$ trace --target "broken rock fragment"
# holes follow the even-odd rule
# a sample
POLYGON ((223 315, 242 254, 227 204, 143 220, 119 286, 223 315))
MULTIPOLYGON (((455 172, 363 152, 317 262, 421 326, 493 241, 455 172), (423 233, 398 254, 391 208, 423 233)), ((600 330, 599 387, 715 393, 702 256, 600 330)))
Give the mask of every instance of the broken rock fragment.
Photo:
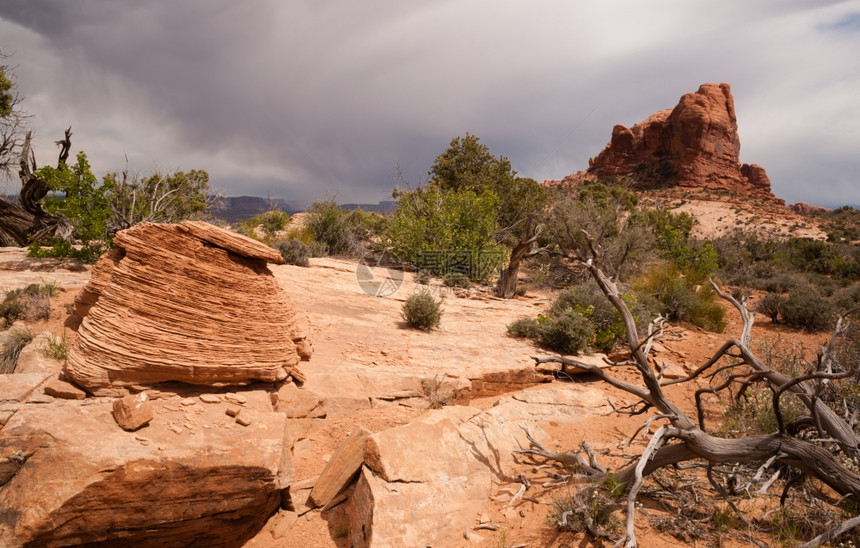
POLYGON ((130 431, 136 430, 149 423, 153 418, 153 412, 152 405, 146 393, 142 392, 134 395, 129 395, 114 401, 113 406, 113 415, 118 425, 125 430, 130 431))

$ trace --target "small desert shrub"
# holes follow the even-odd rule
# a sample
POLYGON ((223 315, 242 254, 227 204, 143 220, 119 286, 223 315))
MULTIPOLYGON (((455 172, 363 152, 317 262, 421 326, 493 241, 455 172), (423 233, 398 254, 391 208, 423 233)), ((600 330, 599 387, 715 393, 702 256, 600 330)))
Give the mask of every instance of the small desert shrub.
POLYGON ((419 269, 415 276, 416 283, 423 285, 429 285, 432 279, 432 275, 429 271, 424 269, 419 269))
POLYGON ((820 294, 816 288, 809 286, 798 286, 790 292, 787 298, 783 301, 781 313, 784 323, 790 326, 810 331, 823 331, 832 327, 835 312, 832 304, 820 294))
POLYGON ((278 232, 284 230, 289 220, 289 214, 274 208, 259 214, 236 224, 236 231, 244 235, 254 239, 260 240, 267 244, 270 244, 278 232), (259 228, 263 231, 263 237, 259 236, 257 230, 259 228))
POLYGON ((574 311, 566 311, 559 315, 551 318, 542 316, 538 318, 540 329, 537 341, 543 347, 565 354, 575 355, 586 348, 594 335, 593 325, 587 318, 574 311))
POLYGON ((18 293, 15 291, 8 291, 2 303, 0 303, 0 316, 6 319, 7 323, 11 324, 23 314, 25 307, 24 303, 18 299, 18 293))
MULTIPOLYGON (((768 435, 778 431, 778 425, 772 402, 772 392, 765 389, 749 389, 725 410, 723 415, 724 425, 730 434, 737 434, 741 436, 763 434, 768 435)), ((790 424, 800 418, 807 412, 806 408, 796 395, 786 392, 780 399, 780 409, 785 425, 790 424)))
POLYGON ((61 291, 61 287, 58 282, 43 282, 39 287, 39 292, 49 297, 53 297, 58 295, 61 291))
POLYGON ((307 245, 298 239, 288 238, 289 239, 277 241, 272 247, 280 252, 283 259, 286 264, 301 266, 305 267, 309 265, 309 261, 310 251, 307 245))
POLYGON ((32 334, 26 326, 14 326, 4 333, 0 345, 0 374, 5 374, 14 373, 18 358, 21 351, 33 338, 32 334))
POLYGON ((358 209, 350 211, 345 210, 332 200, 314 202, 308 212, 306 223, 306 227, 313 236, 314 240, 324 246, 326 255, 360 254, 364 249, 363 245, 383 232, 386 222, 385 218, 377 214, 358 209))
POLYGON ((605 490, 595 486, 587 486, 576 491, 571 495, 561 498, 553 498, 551 508, 547 518, 548 524, 562 531, 586 532, 595 538, 613 539, 620 524, 614 513, 618 506, 617 502, 614 497, 607 494, 605 490))
POLYGON ((445 386, 444 379, 438 375, 431 379, 421 379, 421 384, 423 393, 429 400, 429 409, 439 409, 451 403, 451 393, 445 386))
POLYGON ((797 286, 803 283, 802 274, 779 272, 772 275, 765 276, 764 274, 758 273, 755 274, 757 280, 754 287, 766 291, 776 293, 785 293, 797 286))
POLYGON ((436 301, 432 295, 426 292, 423 292, 413 295, 408 298, 403 305, 401 310, 402 316, 409 326, 415 328, 425 331, 429 331, 434 328, 439 326, 442 315, 441 301, 436 301))
POLYGON ((283 230, 289 220, 289 215, 282 211, 274 209, 261 214, 261 220, 260 225, 263 231, 268 235, 273 236, 278 232, 283 230))
POLYGON ((507 332, 512 336, 519 338, 525 338, 535 340, 537 339, 540 333, 540 325, 537 319, 525 317, 516 320, 507 326, 507 332))
POLYGON ((52 335, 44 341, 39 350, 45 357, 60 361, 65 361, 68 356, 68 341, 64 333, 61 338, 54 335, 52 335))
POLYGON ((449 272, 444 275, 443 280, 445 286, 457 288, 468 289, 472 286, 468 276, 460 272, 449 272))
POLYGON ((661 303, 660 312, 671 321, 686 321, 710 331, 721 332, 725 329, 724 310, 717 301, 717 296, 710 284, 694 285, 689 278, 682 276, 677 267, 669 263, 652 267, 647 274, 636 283, 636 288, 640 293, 652 296, 661 303))
MULTIPOLYGON (((579 285, 572 286, 560 292, 548 311, 549 317, 558 317, 566 311, 574 311, 590 321, 593 326, 594 337, 586 344, 604 352, 608 352, 614 347, 617 340, 625 334, 623 320, 609 300, 605 296, 595 283, 587 283, 579 285)), ((623 297, 631 309, 636 309, 636 300, 634 295, 628 294, 623 297)))
POLYGON ((763 314, 770 318, 773 323, 777 323, 782 310, 782 306, 784 298, 780 295, 776 293, 767 293, 757 304, 755 308, 756 312, 763 314))

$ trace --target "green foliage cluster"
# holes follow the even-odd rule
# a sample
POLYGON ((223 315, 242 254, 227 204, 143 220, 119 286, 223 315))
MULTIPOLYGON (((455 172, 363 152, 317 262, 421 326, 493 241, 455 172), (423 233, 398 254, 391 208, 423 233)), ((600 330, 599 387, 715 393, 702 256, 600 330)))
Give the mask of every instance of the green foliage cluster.
POLYGON ((768 292, 756 305, 756 309, 776 322, 811 331, 821 331, 833 328, 836 314, 851 308, 860 302, 860 247, 805 238, 791 238, 784 240, 758 238, 752 235, 736 234, 716 239, 714 244, 719 253, 720 276, 734 286, 758 289, 768 292))
POLYGON ((653 209, 646 212, 648 223, 653 226, 658 249, 663 250, 666 257, 672 260, 685 277, 695 284, 703 283, 719 266, 719 253, 712 242, 691 239, 691 232, 695 221, 687 212, 675 213, 662 209, 653 209))
POLYGON ((17 291, 8 291, 5 296, 3 301, 0 305, 0 317, 4 318, 8 324, 10 324, 19 318, 24 313, 25 307, 24 303, 19 300, 17 291))
POLYGON ((260 240, 269 245, 272 245, 278 233, 285 229, 289 220, 289 216, 287 213, 275 208, 271 209, 247 219, 239 222, 236 226, 237 232, 249 237, 260 240), (262 239, 258 235, 257 230, 258 226, 262 230, 263 234, 262 239))
POLYGON ((722 277, 731 284, 746 286, 767 291, 786 292, 795 286, 810 283, 821 286, 825 284, 831 286, 848 285, 860 281, 860 247, 803 238, 791 238, 784 240, 758 238, 754 236, 740 233, 715 239, 713 243, 719 254, 719 270, 722 277))
POLYGON ((461 272, 454 271, 444 274, 443 279, 444 286, 456 288, 468 289, 472 286, 469 277, 461 272))
POLYGON ((549 202, 547 190, 533 179, 518 177, 507 158, 493 156, 479 138, 467 133, 465 137, 452 139, 448 148, 437 156, 428 174, 429 179, 426 185, 408 191, 394 190, 398 207, 386 234, 388 244, 395 255, 439 277, 454 270, 466 274, 474 281, 484 281, 505 262, 510 248, 531 237, 549 202), (459 256, 452 260, 426 260, 430 256, 459 256))
POLYGON ((781 321, 789 326, 810 331, 824 331, 833 328, 835 324, 836 308, 833 302, 822 295, 818 289, 810 285, 798 285, 790 290, 787 297, 773 292, 765 295, 755 309, 765 314, 774 322, 781 321))
POLYGON ((55 296, 59 289, 55 283, 46 282, 42 284, 31 284, 23 288, 7 291, 2 302, 0 302, 0 318, 4 318, 8 326, 20 318, 31 320, 47 320, 50 316, 50 297, 55 296))
POLYGON ((63 361, 67 359, 69 346, 68 339, 64 333, 60 338, 52 334, 50 337, 46 338, 39 350, 45 357, 59 361, 63 361))
POLYGON ((429 292, 422 292, 412 295, 405 301, 401 309, 402 317, 410 327, 425 331, 429 331, 439 326, 443 312, 441 300, 437 301, 429 292))
POLYGON ((12 114, 15 98, 14 94, 12 92, 14 85, 13 81, 6 75, 6 66, 0 66, 0 118, 7 117, 12 114))
POLYGON ((40 241, 30 245, 30 256, 43 257, 74 257, 91 263, 111 246, 112 235, 108 230, 108 222, 111 216, 110 203, 108 197, 113 188, 113 182, 107 180, 101 185, 91 170, 86 154, 82 151, 77 154, 77 162, 72 167, 62 163, 59 167, 46 166, 36 172, 36 176, 44 180, 52 191, 44 200, 45 209, 54 214, 63 216, 71 222, 74 228, 74 237, 82 242, 82 248, 73 247, 70 243, 55 239, 45 243, 51 247, 47 250, 41 250, 40 241))
POLYGON ((553 205, 542 244, 554 246, 563 254, 583 258, 591 258, 591 251, 588 244, 586 232, 601 253, 597 265, 608 275, 623 280, 640 271, 651 256, 655 245, 653 233, 639 207, 637 196, 619 186, 608 186, 602 183, 595 183, 581 187, 561 187, 553 190, 552 201, 553 205))
POLYGON ((309 266, 310 250, 308 246, 299 239, 295 238, 286 238, 288 239, 279 240, 272 244, 272 247, 280 252, 285 264, 300 266, 304 267, 309 266))
POLYGON ((709 331, 722 332, 726 326, 724 319, 725 312, 718 301, 718 297, 710 284, 696 284, 690 277, 684 276, 677 265, 671 262, 656 264, 643 276, 634 282, 634 287, 639 294, 647 295, 656 300, 658 311, 670 321, 683 321, 691 323, 709 331))
POLYGON ((385 229, 386 219, 377 214, 356 209, 351 211, 343 209, 333 200, 315 201, 309 210, 306 225, 313 240, 322 245, 324 250, 324 254, 335 255, 360 255, 364 250, 364 246, 380 235, 385 229))
POLYGON ((444 152, 437 156, 428 174, 431 184, 443 191, 471 190, 478 194, 489 191, 498 197, 496 212, 496 224, 500 232, 496 234, 498 242, 506 246, 514 245, 517 239, 522 237, 525 226, 523 221, 530 215, 541 214, 549 203, 549 196, 545 188, 534 180, 529 178, 518 177, 509 160, 505 156, 496 157, 491 154, 488 147, 480 142, 478 137, 467 133, 463 138, 455 137, 444 152))
POLYGON ((111 216, 107 226, 112 233, 130 227, 143 221, 167 223, 177 223, 182 221, 202 218, 212 203, 209 184, 209 174, 204 170, 192 170, 188 172, 180 171, 169 173, 157 171, 147 177, 134 176, 129 179, 126 173, 109 172, 103 178, 103 189, 111 207, 111 216))
POLYGON ((451 271, 468 272, 471 279, 480 280, 485 272, 497 269, 505 258, 505 248, 495 241, 498 198, 492 191, 454 190, 444 191, 431 184, 413 191, 399 194, 397 208, 387 228, 386 235, 393 252, 399 259, 419 265, 434 275, 441 276, 451 271), (452 251, 469 263, 463 264, 448 264, 444 261, 427 262, 425 258, 452 251), (485 261, 480 269, 473 268, 472 260, 481 256, 485 261))
POLYGON ((44 201, 44 207, 48 212, 65 217, 73 226, 75 239, 81 242, 80 247, 59 239, 32 243, 29 247, 29 257, 73 257, 92 264, 111 246, 114 233, 143 221, 158 222, 179 222, 183 220, 201 218, 208 205, 208 173, 203 170, 180 171, 166 175, 156 172, 148 177, 127 179, 126 174, 121 177, 115 172, 106 174, 101 183, 93 173, 85 152, 77 153, 75 165, 61 164, 57 167, 47 166, 38 170, 35 175, 45 181, 51 191, 44 201))
POLYGON ((816 219, 827 233, 827 241, 830 242, 851 244, 860 240, 860 210, 855 209, 850 206, 844 206, 831 211, 817 212, 813 212, 810 216, 816 219))
MULTIPOLYGON (((610 352, 625 334, 623 319, 611 303, 602 293, 594 282, 569 287, 561 291, 552 302, 544 315, 533 318, 521 318, 510 324, 507 329, 509 334, 516 337, 530 339, 545 348, 569 354, 577 354, 589 347, 604 352, 610 352)), ((647 308, 633 292, 628 292, 622 297, 642 328, 653 312, 647 308)))

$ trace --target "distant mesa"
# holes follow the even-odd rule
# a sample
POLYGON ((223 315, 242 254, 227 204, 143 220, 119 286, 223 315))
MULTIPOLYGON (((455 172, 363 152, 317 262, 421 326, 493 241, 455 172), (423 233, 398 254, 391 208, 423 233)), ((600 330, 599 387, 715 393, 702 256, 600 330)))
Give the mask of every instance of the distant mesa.
POLYGON ((833 210, 823 207, 808 204, 804 202, 799 202, 788 206, 791 210, 797 213, 805 214, 818 213, 823 213, 828 212, 833 210))
POLYGON ((92 279, 75 301, 79 336, 71 348, 64 371, 66 376, 94 395, 116 395, 170 381, 209 386, 241 385, 256 381, 279 382, 290 376, 302 380, 296 367, 301 359, 310 357, 312 349, 307 333, 307 319, 293 304, 267 266, 267 262, 281 262, 279 253, 263 244, 203 222, 184 222, 178 225, 144 223, 118 233, 115 238, 116 248, 101 258, 93 268, 92 279))
POLYGON ((614 126, 610 142, 598 156, 590 159, 588 169, 568 176, 560 181, 548 181, 547 184, 575 184, 585 181, 595 181, 611 177, 632 178, 643 188, 678 187, 756 196, 783 203, 771 194, 771 183, 763 167, 756 164, 740 164, 739 159, 740 146, 734 103, 729 84, 709 84, 702 84, 696 92, 683 95, 675 108, 657 112, 630 128, 620 125, 614 126))

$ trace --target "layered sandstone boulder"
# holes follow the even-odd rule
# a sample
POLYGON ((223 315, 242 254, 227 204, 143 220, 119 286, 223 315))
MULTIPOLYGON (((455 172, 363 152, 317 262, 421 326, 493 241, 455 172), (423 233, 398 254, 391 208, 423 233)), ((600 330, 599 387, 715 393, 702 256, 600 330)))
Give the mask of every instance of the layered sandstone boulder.
POLYGON ((144 387, 170 381, 212 386, 239 385, 255 381, 280 381, 299 374, 294 370, 300 359, 309 357, 312 349, 307 338, 307 318, 296 309, 266 265, 281 260, 278 252, 258 242, 202 222, 184 222, 178 225, 143 223, 115 235, 116 248, 98 261, 93 270, 92 279, 75 302, 80 323, 77 340, 70 350, 64 372, 68 378, 95 395, 120 395, 131 387, 144 387))
POLYGON ((739 160, 740 146, 734 102, 729 84, 702 84, 696 92, 685 94, 674 108, 658 112, 629 128, 619 124, 613 128, 611 141, 598 156, 590 159, 588 170, 569 176, 560 182, 576 183, 582 180, 597 180, 609 177, 633 177, 648 185, 659 185, 663 184, 755 195, 772 198, 770 181, 764 169, 756 164, 741 164, 739 160))

